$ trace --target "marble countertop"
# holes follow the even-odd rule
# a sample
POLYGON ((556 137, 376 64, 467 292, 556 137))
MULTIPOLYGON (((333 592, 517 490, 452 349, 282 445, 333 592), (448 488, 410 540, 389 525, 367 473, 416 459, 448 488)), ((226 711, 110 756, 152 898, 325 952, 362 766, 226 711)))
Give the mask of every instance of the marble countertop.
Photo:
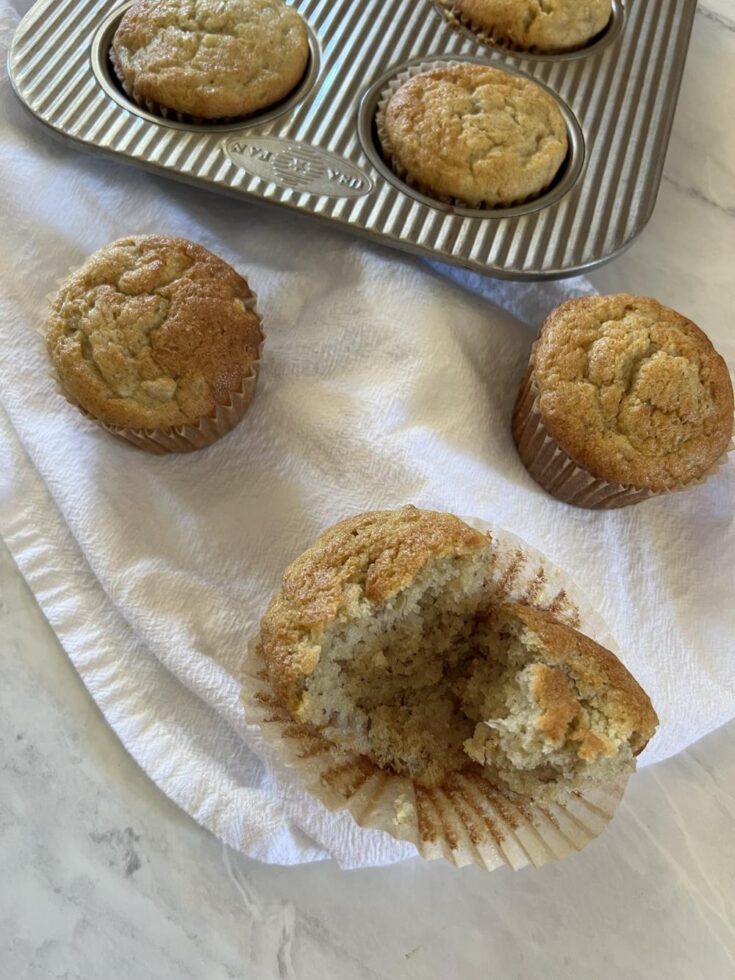
MULTIPOLYGON (((607 832, 583 853, 539 871, 485 873, 414 860, 386 869, 344 872, 331 862, 288 869, 257 864, 227 849, 172 804, 126 754, 79 680, 4 547, 0 549, 0 978, 95 980, 166 978, 282 980, 397 978, 563 977, 728 978, 735 972, 735 721, 666 763, 642 771, 633 779, 621 811, 607 832)), ((735 240, 735 130, 727 124, 728 109, 735 103, 735 13, 731 0, 709 0, 700 4, 658 207, 646 231, 627 253, 591 276, 598 290, 648 293, 689 313, 704 326, 732 313, 735 240)))

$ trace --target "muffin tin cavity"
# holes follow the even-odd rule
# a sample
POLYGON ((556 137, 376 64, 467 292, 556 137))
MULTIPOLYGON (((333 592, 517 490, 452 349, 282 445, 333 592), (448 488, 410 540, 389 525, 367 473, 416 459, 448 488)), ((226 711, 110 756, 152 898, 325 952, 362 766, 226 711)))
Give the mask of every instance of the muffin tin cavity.
POLYGON ((397 248, 501 278, 531 280, 558 278, 594 268, 626 249, 652 216, 696 8, 696 0, 612 0, 612 17, 606 30, 581 50, 557 54, 517 52, 481 43, 476 34, 451 24, 436 0, 287 0, 308 25, 310 61, 304 77, 285 100, 247 118, 210 121, 169 119, 135 104, 122 90, 108 58, 113 35, 130 3, 117 0, 37 0, 18 26, 9 57, 10 78, 18 96, 39 121, 77 146, 111 155, 138 167, 247 201, 279 206, 397 248), (486 210, 454 205, 420 194, 392 172, 382 157, 375 127, 376 108, 387 83, 405 66, 474 61, 527 76, 552 93, 565 121, 570 149, 552 185, 531 201, 486 210))
POLYGON ((567 51, 551 52, 519 48, 504 40, 494 38, 484 32, 474 29, 470 24, 455 13, 452 0, 431 0, 439 15, 457 32, 491 49, 497 49, 505 54, 519 58, 553 62, 574 60, 598 54, 616 41, 623 29, 625 22, 625 9, 622 0, 612 0, 612 9, 610 19, 604 29, 582 46, 567 51))
POLYGON ((473 57, 445 57, 430 61, 416 60, 395 66, 375 82, 365 93, 361 100, 358 119, 358 130, 364 151, 381 175, 406 195, 421 203, 453 215, 489 219, 516 217, 539 211, 560 201, 575 185, 583 172, 585 159, 585 144, 582 129, 574 113, 553 89, 524 72, 489 58, 473 57), (378 106, 388 93, 391 82, 399 76, 414 75, 448 63, 470 63, 487 65, 528 80, 546 91, 556 102, 566 125, 568 145, 568 152, 552 183, 540 195, 508 207, 474 208, 428 196, 413 187, 393 170, 385 158, 377 129, 378 106))
POLYGON ((305 100, 319 77, 320 65, 319 45, 316 37, 307 21, 309 57, 306 69, 300 81, 287 97, 261 111, 244 117, 210 121, 189 118, 179 113, 164 114, 164 110, 155 112, 138 104, 125 92, 111 62, 110 51, 113 37, 124 14, 135 0, 116 8, 99 24, 92 41, 91 56, 92 68, 98 82, 105 92, 122 107, 150 121, 176 129, 196 132, 229 131, 264 124, 289 112, 305 100))

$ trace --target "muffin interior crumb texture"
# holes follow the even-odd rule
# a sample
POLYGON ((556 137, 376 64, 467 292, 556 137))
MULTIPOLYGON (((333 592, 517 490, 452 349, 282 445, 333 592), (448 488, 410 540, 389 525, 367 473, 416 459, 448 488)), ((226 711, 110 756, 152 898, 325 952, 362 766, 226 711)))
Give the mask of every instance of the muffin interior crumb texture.
POLYGON ((523 605, 493 602, 486 583, 490 546, 430 559, 411 581, 376 606, 356 579, 346 585, 344 606, 316 640, 311 635, 313 671, 302 676, 296 714, 300 720, 317 727, 333 742, 371 758, 379 765, 429 786, 440 785, 448 775, 478 763, 513 791, 539 799, 561 798, 575 788, 603 782, 634 768, 634 757, 651 735, 656 720, 646 696, 615 656, 544 614, 523 605))
POLYGON ((107 424, 139 429, 157 429, 192 423, 213 412, 217 404, 226 404, 254 369, 262 339, 259 317, 253 310, 253 296, 246 281, 229 265, 194 242, 160 236, 140 236, 116 241, 95 253, 63 283, 53 303, 46 331, 47 348, 60 382, 70 396, 91 415, 107 424))

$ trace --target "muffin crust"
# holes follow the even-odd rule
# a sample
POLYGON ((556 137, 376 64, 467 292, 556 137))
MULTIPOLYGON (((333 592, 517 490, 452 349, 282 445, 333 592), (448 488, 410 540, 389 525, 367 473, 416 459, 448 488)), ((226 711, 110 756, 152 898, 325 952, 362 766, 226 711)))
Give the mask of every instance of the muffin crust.
POLYGON ((199 118, 212 119, 246 116, 273 104, 288 95, 299 82, 306 68, 309 52, 306 26, 300 15, 281 0, 140 0, 125 13, 113 39, 111 57, 117 74, 132 98, 142 105, 151 104, 199 118))
POLYGON ((195 423, 231 397, 252 374, 262 340, 259 318, 252 308, 253 295, 246 281, 229 265, 199 245, 182 239, 159 236, 141 236, 117 240, 96 252, 62 284, 53 303, 46 330, 47 349, 61 385, 75 402, 102 423, 134 429, 158 429, 195 423))
POLYGON ((464 745, 467 755, 496 772, 497 777, 519 793, 550 799, 590 783, 600 783, 635 768, 635 756, 641 752, 656 730, 659 721, 647 695, 613 653, 540 609, 514 602, 490 609, 488 634, 478 631, 492 657, 473 663, 463 698, 465 711, 482 720, 464 745), (492 677, 498 660, 502 666, 500 676, 492 677))
POLYGON ((622 485, 659 491, 680 486, 701 477, 725 452, 733 435, 733 390, 727 367, 704 333, 694 323, 652 299, 623 294, 574 299, 556 308, 543 324, 532 360, 532 379, 538 391, 538 410, 551 437, 578 465, 597 478, 622 485))
MULTIPOLYGON (((607 716, 626 737, 634 735, 634 751, 640 751, 653 735, 659 721, 648 696, 616 656, 590 638, 555 619, 549 612, 522 603, 508 603, 501 608, 499 615, 518 622, 526 645, 543 651, 545 670, 536 680, 536 697, 543 709, 542 726, 552 739, 559 739, 570 718, 569 689, 559 683, 559 677, 573 677, 578 685, 604 692, 608 707, 607 716)), ((580 739, 580 758, 594 754, 595 746, 580 739)))
POLYGON ((495 41, 508 43, 522 49, 553 53, 574 49, 582 46, 602 31, 609 22, 611 14, 611 0, 453 0, 453 8, 457 15, 472 27, 491 36, 495 41))
POLYGON ((553 96, 531 81, 485 65, 464 63, 439 66, 411 77, 391 96, 385 109, 383 124, 387 156, 423 191, 438 198, 454 200, 472 207, 510 206, 538 195, 553 181, 566 156, 568 145, 565 121, 553 96))

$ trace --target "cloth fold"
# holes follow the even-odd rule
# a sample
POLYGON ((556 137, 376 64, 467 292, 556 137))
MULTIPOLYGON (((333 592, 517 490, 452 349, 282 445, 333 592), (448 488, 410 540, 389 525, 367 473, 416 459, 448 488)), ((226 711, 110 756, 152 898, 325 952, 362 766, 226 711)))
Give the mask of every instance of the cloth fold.
MULTIPOLYGON (((650 694, 663 722, 642 763, 669 756, 735 715, 735 670, 729 647, 735 626, 729 570, 735 559, 733 512, 735 468, 730 464, 703 487, 615 513, 578 512, 546 496, 527 476, 515 452, 508 422, 537 324, 560 299, 591 290, 584 280, 538 285, 501 283, 370 245, 299 216, 220 198, 80 151, 55 139, 26 113, 12 94, 4 67, 0 95, 0 176, 4 190, 0 314, 0 532, 81 677, 126 748, 170 797, 228 844, 264 861, 294 863, 332 856, 348 867, 385 864, 410 855, 413 848, 356 827, 348 816, 328 814, 287 774, 260 762, 258 732, 247 724, 239 697, 238 666, 283 568, 327 526, 352 512, 412 504, 474 515, 515 532, 583 585, 620 644, 627 665, 650 694), (64 401, 55 389, 37 331, 56 281, 95 249, 122 235, 151 232, 179 235, 201 242, 245 273, 259 297, 266 336, 258 393, 241 426, 210 449, 192 455, 153 457, 113 439, 64 401)), ((18 15, 7 0, 0 0, 2 64, 18 15)), ((732 364, 733 340, 718 325, 702 324, 732 364)))

